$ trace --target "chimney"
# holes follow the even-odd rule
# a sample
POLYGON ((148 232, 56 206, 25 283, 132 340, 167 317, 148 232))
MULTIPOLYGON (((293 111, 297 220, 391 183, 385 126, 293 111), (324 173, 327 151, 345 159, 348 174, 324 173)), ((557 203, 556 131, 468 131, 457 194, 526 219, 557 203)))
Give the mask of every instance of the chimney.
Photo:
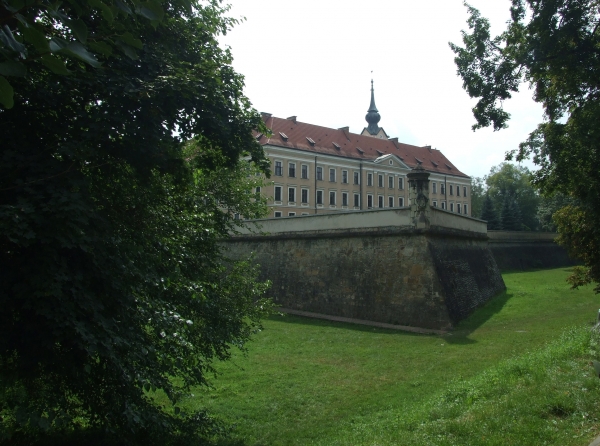
POLYGON ((349 126, 345 126, 347 127, 342 127, 337 130, 341 130, 344 134, 344 135, 348 141, 350 141, 349 134, 349 126))
POLYGON ((267 119, 269 119, 272 115, 271 113, 261 112, 261 114, 262 118, 266 120, 267 119))
POLYGON ((296 123, 297 116, 291 116, 287 118, 286 119, 291 121, 295 123, 296 123))

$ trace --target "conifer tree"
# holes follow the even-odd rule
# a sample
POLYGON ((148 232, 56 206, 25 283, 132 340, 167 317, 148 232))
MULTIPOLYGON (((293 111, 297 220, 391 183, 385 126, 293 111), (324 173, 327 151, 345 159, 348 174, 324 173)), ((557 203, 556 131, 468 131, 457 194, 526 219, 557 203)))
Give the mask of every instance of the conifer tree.
POLYGON ((498 219, 494 206, 489 194, 486 194, 483 204, 480 219, 487 221, 487 230, 496 230, 500 229, 500 225, 498 219))
POLYGON ((501 224, 502 230, 512 231, 516 231, 521 230, 520 211, 519 213, 518 206, 514 198, 508 195, 506 195, 504 199, 500 217, 501 224))

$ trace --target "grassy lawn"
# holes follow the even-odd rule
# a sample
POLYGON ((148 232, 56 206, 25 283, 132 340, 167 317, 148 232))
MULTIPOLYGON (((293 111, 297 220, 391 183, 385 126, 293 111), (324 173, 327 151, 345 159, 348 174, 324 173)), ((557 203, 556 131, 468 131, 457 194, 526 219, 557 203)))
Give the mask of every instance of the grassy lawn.
POLYGON ((585 445, 596 434, 595 403, 600 395, 600 380, 594 377, 589 363, 589 330, 581 330, 555 342, 568 327, 590 325, 595 320, 600 301, 590 287, 571 291, 565 281, 568 269, 555 269, 532 272, 503 274, 508 290, 464 321, 450 334, 441 336, 416 334, 289 316, 275 316, 264 322, 265 328, 250 345, 247 357, 237 353, 230 362, 216 365, 221 374, 213 381, 214 389, 199 390, 184 403, 189 407, 207 408, 211 413, 236 426, 233 440, 224 444, 248 445, 419 444, 561 444, 585 445), (525 420, 523 426, 514 424, 516 419, 525 420), (527 421, 528 410, 534 415, 527 421))

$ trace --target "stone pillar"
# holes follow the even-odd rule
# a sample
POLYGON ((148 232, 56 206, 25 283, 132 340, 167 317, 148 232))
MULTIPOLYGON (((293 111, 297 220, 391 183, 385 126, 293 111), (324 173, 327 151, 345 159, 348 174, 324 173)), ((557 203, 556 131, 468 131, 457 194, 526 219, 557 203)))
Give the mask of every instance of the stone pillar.
POLYGON ((430 211, 429 200, 429 173, 425 171, 420 163, 407 174, 409 185, 409 198, 411 210, 411 217, 416 228, 425 228, 429 227, 429 215, 430 211))

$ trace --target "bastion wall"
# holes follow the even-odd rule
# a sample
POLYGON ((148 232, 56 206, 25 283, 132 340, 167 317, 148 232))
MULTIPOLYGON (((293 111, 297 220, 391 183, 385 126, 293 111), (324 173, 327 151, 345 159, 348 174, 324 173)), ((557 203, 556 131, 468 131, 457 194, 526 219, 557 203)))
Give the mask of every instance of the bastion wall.
POLYGON ((433 208, 419 215, 409 207, 392 210, 377 210, 339 214, 316 215, 255 221, 255 227, 233 237, 225 245, 231 258, 245 258, 252 254, 255 262, 261 265, 261 278, 271 280, 271 297, 283 308, 385 323, 446 330, 506 288, 488 245, 485 222, 433 208))

